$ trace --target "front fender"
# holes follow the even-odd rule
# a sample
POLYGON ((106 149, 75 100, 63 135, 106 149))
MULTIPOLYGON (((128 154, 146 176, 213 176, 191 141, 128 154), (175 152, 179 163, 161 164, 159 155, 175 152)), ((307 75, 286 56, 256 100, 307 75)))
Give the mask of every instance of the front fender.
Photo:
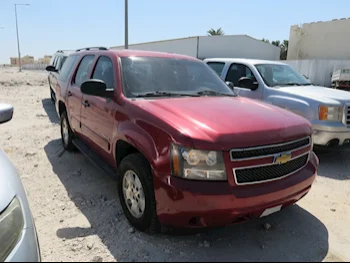
POLYGON ((311 121, 314 117, 314 113, 312 107, 312 105, 306 101, 298 98, 289 97, 281 95, 272 95, 267 98, 266 102, 273 105, 290 111, 311 121))
POLYGON ((115 138, 116 138, 113 145, 114 152, 114 157, 116 160, 116 149, 118 140, 123 140, 131 145, 135 148, 147 159, 153 170, 156 170, 160 172, 170 172, 170 147, 172 139, 170 135, 165 131, 153 125, 142 120, 139 120, 134 122, 128 121, 123 122, 119 124, 115 138))

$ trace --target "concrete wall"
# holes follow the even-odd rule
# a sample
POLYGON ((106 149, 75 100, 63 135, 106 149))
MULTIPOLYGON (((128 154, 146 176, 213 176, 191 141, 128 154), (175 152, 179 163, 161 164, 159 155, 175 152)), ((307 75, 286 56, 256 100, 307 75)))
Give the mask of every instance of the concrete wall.
POLYGON ((25 64, 27 65, 22 65, 22 69, 27 70, 43 70, 45 71, 47 66, 49 65, 47 64, 25 64))
POLYGON ((245 35, 238 35, 234 36, 223 36, 225 37, 211 36, 199 37, 199 58, 248 58, 255 59, 276 60, 280 60, 280 48, 256 39, 250 37, 245 35))
MULTIPOLYGON (((220 58, 250 58, 272 60, 279 60, 280 56, 280 48, 245 35, 235 35, 233 36, 210 36, 194 37, 145 43, 129 45, 130 50, 131 49, 166 52, 182 54, 202 59, 215 57, 220 58)), ((116 47, 111 47, 111 49, 124 49, 124 46, 118 46, 116 47)))
MULTIPOLYGON (((129 49, 141 50, 154 51, 163 52, 167 52, 181 54, 190 56, 195 57, 197 56, 197 37, 192 37, 190 38, 176 39, 172 40, 160 41, 144 43, 136 44, 129 45, 129 49)), ((124 49, 124 46, 118 46, 116 47, 111 47, 111 49, 124 49)))
POLYGON ((321 86, 331 87, 331 77, 333 73, 334 69, 350 68, 350 60, 288 60, 283 62, 288 64, 294 68, 299 72, 304 75, 308 77, 313 84, 321 86))
POLYGON ((350 60, 350 19, 343 19, 341 20, 334 20, 332 21, 304 24, 300 27, 296 25, 291 27, 288 52, 287 60, 310 59, 321 59, 344 60, 350 60))

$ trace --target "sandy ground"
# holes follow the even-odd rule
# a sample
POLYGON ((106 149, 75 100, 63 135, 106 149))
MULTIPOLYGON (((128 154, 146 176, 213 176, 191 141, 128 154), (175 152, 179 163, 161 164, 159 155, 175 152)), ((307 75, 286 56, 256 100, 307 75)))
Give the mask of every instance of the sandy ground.
POLYGON ((226 228, 207 230, 197 234, 158 235, 152 236, 132 231, 123 214, 117 197, 115 183, 96 168, 80 153, 68 153, 63 151, 60 140, 59 126, 54 107, 49 98, 49 90, 45 72, 25 72, 21 73, 9 68, 0 68, 0 102, 12 103, 15 108, 14 119, 9 123, 0 126, 0 146, 4 149, 19 171, 27 192, 38 231, 43 261, 206 261, 350 261, 350 152, 337 152, 319 153, 321 164, 318 178, 311 193, 297 205, 270 217, 226 228), (272 228, 268 231, 261 227, 265 223, 271 224, 272 228))

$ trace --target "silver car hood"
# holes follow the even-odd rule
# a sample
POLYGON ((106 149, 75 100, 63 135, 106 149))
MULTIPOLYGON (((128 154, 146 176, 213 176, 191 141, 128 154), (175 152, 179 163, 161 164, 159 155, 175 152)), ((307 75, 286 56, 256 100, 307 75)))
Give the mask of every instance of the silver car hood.
POLYGON ((32 220, 32 218, 28 202, 24 188, 18 173, 16 169, 4 152, 0 148, 0 213, 5 210, 14 198, 16 197, 20 200, 25 220, 25 228, 33 225, 32 220))
POLYGON ((329 104, 335 104, 335 105, 339 104, 350 103, 350 92, 339 90, 324 87, 316 86, 294 86, 290 87, 285 87, 279 88, 279 91, 294 95, 305 98, 308 100, 314 100, 322 103, 329 104))
POLYGON ((18 180, 19 178, 16 170, 12 163, 10 162, 5 153, 1 150, 0 151, 0 212, 4 210, 10 203, 15 196, 16 196, 15 185, 18 184, 18 180))

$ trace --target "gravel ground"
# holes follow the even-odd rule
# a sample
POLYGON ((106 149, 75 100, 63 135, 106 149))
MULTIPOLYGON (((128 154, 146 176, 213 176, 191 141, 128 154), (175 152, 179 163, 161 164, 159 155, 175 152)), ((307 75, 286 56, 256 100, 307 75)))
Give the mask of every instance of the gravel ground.
POLYGON ((318 153, 321 161, 319 176, 310 194, 297 205, 270 217, 231 227, 201 231, 197 234, 181 232, 174 234, 149 236, 131 229, 124 216, 117 197, 115 182, 105 176, 81 154, 64 152, 60 140, 59 126, 54 107, 50 100, 46 72, 18 72, 11 68, 0 68, 0 102, 11 103, 15 108, 15 114, 12 121, 0 127, 0 145, 6 152, 18 169, 28 194, 40 241, 43 261, 210 261, 350 261, 350 156, 348 151, 318 153))

